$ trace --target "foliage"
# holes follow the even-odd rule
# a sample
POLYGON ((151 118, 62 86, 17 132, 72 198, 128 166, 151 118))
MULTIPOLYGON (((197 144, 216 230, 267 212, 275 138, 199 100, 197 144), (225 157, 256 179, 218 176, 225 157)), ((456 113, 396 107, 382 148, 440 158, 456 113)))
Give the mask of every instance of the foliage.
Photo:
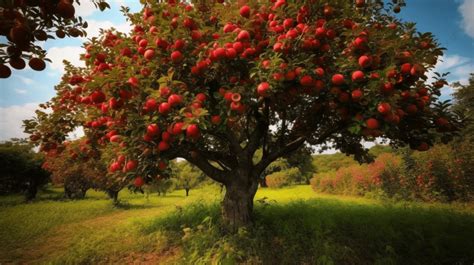
POLYGON ((267 176, 266 177, 266 184, 271 188, 279 188, 293 184, 301 183, 301 172, 299 168, 293 167, 291 168, 290 168, 275 172, 267 176))
POLYGON ((193 165, 185 161, 180 161, 175 163, 171 166, 172 168, 172 174, 176 184, 176 188, 185 190, 187 195, 188 195, 190 189, 193 189, 197 187, 201 184, 205 182, 206 178, 204 174, 200 169, 193 165))
POLYGON ((24 192, 27 200, 35 198, 38 187, 39 188, 49 181, 49 174, 41 168, 43 156, 33 151, 33 146, 24 140, 17 140, 13 139, 10 141, 0 143, 0 194, 4 194, 20 192, 24 192))
POLYGON ((46 160, 42 167, 51 172, 52 180, 55 185, 63 185, 65 190, 65 196, 72 199, 84 197, 87 190, 91 188, 104 191, 108 193, 112 199, 117 200, 116 195, 128 182, 129 180, 111 177, 106 177, 107 171, 107 167, 103 160, 109 161, 109 158, 113 152, 109 150, 104 149, 100 152, 99 150, 91 148, 87 141, 83 139, 68 142, 65 147, 61 152, 51 151, 46 155, 46 160))
POLYGON ((354 195, 382 196, 391 198, 411 200, 438 201, 468 201, 474 198, 472 190, 474 182, 470 169, 474 161, 471 151, 457 152, 463 148, 454 149, 447 145, 438 145, 426 152, 414 152, 407 149, 397 150, 393 153, 381 153, 372 164, 364 165, 351 165, 325 172, 316 174, 310 182, 315 191, 339 194, 354 195))
MULTIPOLYGON (((31 1, 4 0, 0 2, 0 36, 2 36, 2 40, 0 44, 0 78, 7 78, 11 75, 11 71, 9 67, 5 65, 8 61, 12 68, 20 70, 25 67, 25 63, 24 59, 28 60, 30 66, 33 70, 42 71, 45 67, 45 61, 51 61, 45 58, 46 52, 42 45, 38 43, 50 39, 56 39, 52 34, 55 33, 56 37, 61 39, 66 36, 71 37, 83 37, 87 35, 85 30, 88 26, 87 22, 80 17, 75 15, 75 9, 73 0, 31 1)), ((92 0, 95 5, 102 11, 110 7, 105 0, 92 0)), ((74 0, 79 5, 79 0, 74 0)))

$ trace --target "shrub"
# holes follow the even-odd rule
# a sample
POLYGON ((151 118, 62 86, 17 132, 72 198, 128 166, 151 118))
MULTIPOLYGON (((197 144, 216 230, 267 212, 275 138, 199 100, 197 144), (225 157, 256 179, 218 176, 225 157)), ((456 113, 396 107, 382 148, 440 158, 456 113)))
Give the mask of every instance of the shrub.
POLYGON ((286 186, 297 183, 300 178, 301 174, 300 170, 297 168, 290 168, 288 169, 272 173, 266 177, 266 182, 269 188, 278 188, 286 186))

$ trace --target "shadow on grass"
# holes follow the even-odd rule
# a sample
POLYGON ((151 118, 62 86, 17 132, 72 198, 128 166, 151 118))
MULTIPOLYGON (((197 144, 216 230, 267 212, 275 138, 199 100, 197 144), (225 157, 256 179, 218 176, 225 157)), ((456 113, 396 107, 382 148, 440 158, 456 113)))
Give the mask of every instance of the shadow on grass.
POLYGON ((238 262, 264 264, 471 264, 474 260, 474 215, 466 214, 443 209, 415 207, 409 204, 402 207, 393 205, 362 205, 323 199, 317 199, 306 201, 299 201, 286 204, 267 204, 256 208, 256 222, 254 228, 239 231, 236 235, 225 235, 220 231, 219 205, 195 204, 178 210, 164 218, 158 219, 141 227, 142 234, 149 234, 159 231, 167 235, 170 246, 181 246, 184 252, 185 263, 205 263, 218 260, 222 262, 238 262))

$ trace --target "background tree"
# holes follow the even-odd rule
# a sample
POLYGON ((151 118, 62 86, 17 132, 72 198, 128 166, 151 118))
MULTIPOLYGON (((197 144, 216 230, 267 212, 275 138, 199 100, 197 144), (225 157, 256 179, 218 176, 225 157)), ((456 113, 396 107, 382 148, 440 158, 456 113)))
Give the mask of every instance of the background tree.
MULTIPOLYGON (((72 37, 86 36, 85 28, 87 28, 87 22, 83 21, 81 17, 75 15, 74 0, 2 0, 0 3, 0 36, 6 37, 6 41, 2 40, 0 43, 0 58, 0 78, 8 78, 11 74, 11 70, 5 63, 9 63, 11 67, 20 70, 26 67, 25 59, 33 70, 42 71, 46 68, 45 60, 51 61, 45 58, 46 52, 37 42, 55 38, 52 34, 61 39, 67 36, 72 37)), ((103 0, 91 0, 101 11, 111 7, 103 0)), ((76 4, 80 4, 79 0, 75 0, 76 4)))
POLYGON ((173 179, 175 179, 176 185, 177 188, 184 189, 186 193, 186 196, 189 196, 189 191, 205 181, 205 175, 195 166, 185 161, 175 162, 173 166, 172 164, 173 179))
MULTIPOLYGON (((100 151, 92 149, 88 144, 87 140, 81 139, 68 142, 60 152, 56 150, 48 152, 43 167, 51 172, 53 183, 57 185, 64 185, 65 197, 71 199, 80 199, 84 197, 88 189, 93 189, 103 191, 112 199, 114 203, 118 203, 118 193, 129 183, 128 179, 117 176, 111 176, 107 177, 107 163, 103 161, 105 160, 109 163, 112 150, 104 149, 100 151)), ((125 167, 124 160, 120 163, 125 167)))
POLYGON ((227 187, 221 209, 224 222, 232 231, 252 223, 253 201, 261 174, 272 162, 297 150, 306 144, 333 147, 363 162, 372 160, 361 142, 379 137, 388 138, 393 146, 410 145, 413 149, 426 150, 442 135, 448 141, 459 124, 457 116, 450 112, 446 103, 435 104, 445 83, 442 74, 432 83, 427 82, 427 71, 432 70, 443 50, 431 34, 417 32, 414 23, 403 23, 391 14, 391 3, 385 7, 382 1, 332 1, 328 3, 310 0, 228 2, 218 1, 192 1, 193 5, 173 0, 165 2, 147 1, 141 14, 127 14, 134 27, 130 34, 107 31, 85 44, 85 68, 66 67, 66 73, 57 88, 57 96, 41 107, 54 109, 51 114, 38 110, 38 118, 25 123, 26 129, 45 151, 57 149, 71 130, 82 125, 92 145, 112 145, 121 149, 115 153, 139 164, 125 173, 128 177, 148 182, 167 169, 159 165, 180 157, 195 165, 209 177, 227 187), (261 161, 253 162, 255 152, 262 149, 261 161), (442 116, 449 122, 439 125, 434 122, 442 116))
POLYGON ((49 181, 49 174, 41 168, 43 160, 43 155, 33 151, 33 146, 25 140, 13 139, 10 141, 0 143, 0 194, 24 192, 26 200, 30 200, 35 199, 38 189, 49 181))

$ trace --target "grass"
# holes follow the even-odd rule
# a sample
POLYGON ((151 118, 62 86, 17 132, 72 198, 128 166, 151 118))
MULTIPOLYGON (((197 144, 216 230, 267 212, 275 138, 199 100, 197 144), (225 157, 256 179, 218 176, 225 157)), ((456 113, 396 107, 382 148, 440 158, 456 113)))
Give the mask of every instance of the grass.
POLYGON ((364 198, 344 197, 314 193, 308 185, 280 189, 260 189, 256 197, 256 227, 231 236, 223 234, 219 225, 219 201, 221 197, 218 187, 207 187, 192 191, 189 197, 184 197, 184 191, 176 191, 164 197, 150 195, 148 199, 144 195, 121 191, 122 207, 114 208, 103 193, 89 192, 86 200, 74 201, 59 201, 60 192, 56 191, 41 194, 38 202, 21 205, 15 197, 0 197, 0 264, 11 262, 19 263, 78 264, 114 263, 187 264, 232 263, 263 264, 471 264, 474 260, 474 212, 472 206, 417 203, 391 203, 364 198))

